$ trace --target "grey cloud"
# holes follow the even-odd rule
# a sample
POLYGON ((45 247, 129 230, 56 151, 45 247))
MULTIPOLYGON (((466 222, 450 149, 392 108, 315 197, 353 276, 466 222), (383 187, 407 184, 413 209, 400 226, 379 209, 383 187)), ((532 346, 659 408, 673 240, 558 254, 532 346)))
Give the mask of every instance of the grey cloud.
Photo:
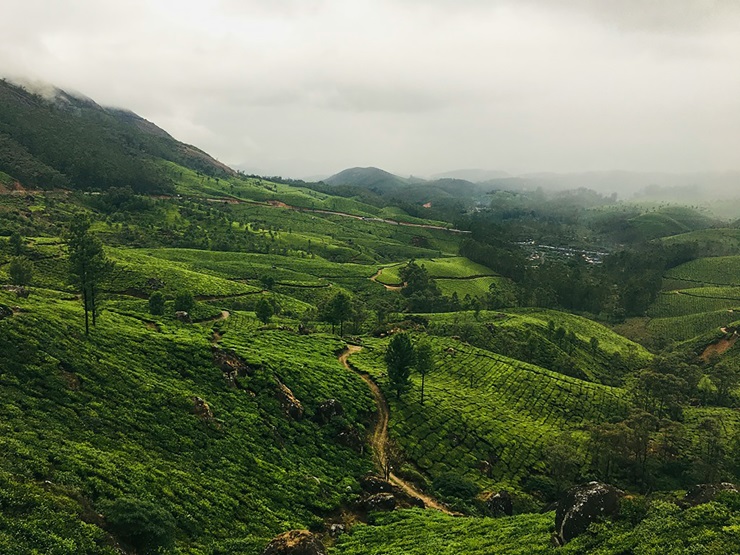
POLYGON ((124 3, 105 0, 5 0, 0 25, 0 74, 41 80, 82 92, 100 103, 129 108, 229 163, 244 163, 274 173, 329 173, 350 165, 375 165, 405 174, 425 174, 463 167, 565 171, 621 168, 640 170, 719 170, 737 168, 736 153, 740 147, 740 38, 736 33, 740 3, 693 0, 670 2, 558 0, 421 0, 357 2, 342 0, 224 1, 212 3, 189 0, 135 0, 124 3))

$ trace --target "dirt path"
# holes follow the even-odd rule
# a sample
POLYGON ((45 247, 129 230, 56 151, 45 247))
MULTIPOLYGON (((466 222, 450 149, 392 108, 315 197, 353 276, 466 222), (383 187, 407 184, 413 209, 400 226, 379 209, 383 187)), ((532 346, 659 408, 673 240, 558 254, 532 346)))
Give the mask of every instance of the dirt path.
MULTIPOLYGON (((386 459, 386 448, 388 441, 388 436, 387 432, 390 413, 388 405, 382 393, 370 376, 353 368, 348 361, 349 356, 360 351, 361 347, 349 344, 339 357, 339 361, 345 368, 358 374, 371 390, 378 409, 378 416, 370 441, 375 465, 382 475, 386 459)), ((426 507, 437 510, 449 515, 456 515, 438 502, 417 489, 411 484, 391 473, 390 482, 400 488, 409 495, 422 499, 426 507)))
POLYGON ((403 288, 403 286, 395 286, 389 285, 379 282, 377 278, 381 275, 384 268, 380 268, 373 276, 369 278, 372 281, 378 283, 384 287, 388 290, 393 291, 401 291, 403 288))
MULTIPOLYGON (((729 337, 725 337, 706 347, 701 356, 703 361, 708 362, 712 356, 720 356, 730 349, 737 341, 739 336, 736 330, 729 337)), ((727 334, 728 332, 727 328, 721 328, 722 331, 727 334)))

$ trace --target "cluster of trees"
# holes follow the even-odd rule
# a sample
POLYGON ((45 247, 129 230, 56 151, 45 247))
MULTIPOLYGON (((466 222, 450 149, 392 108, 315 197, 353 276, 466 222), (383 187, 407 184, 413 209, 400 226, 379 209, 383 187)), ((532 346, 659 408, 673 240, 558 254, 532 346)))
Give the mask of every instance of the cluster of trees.
POLYGON ((536 263, 529 262, 525 252, 516 245, 503 241, 497 228, 479 226, 475 234, 461 243, 460 253, 474 261, 487 266, 498 273, 515 281, 517 285, 515 297, 507 300, 521 306, 536 306, 586 312, 617 321, 629 316, 641 316, 654 301, 662 288, 662 277, 667 270, 701 255, 694 245, 665 245, 661 243, 642 244, 622 249, 605 257, 602 264, 590 264, 582 257, 577 256, 567 260, 550 259, 536 263), (487 231, 496 233, 489 237, 483 235, 487 231))
MULTIPOLYGON (((703 399, 732 406, 738 401, 732 395, 740 383, 740 371, 733 365, 724 363, 702 367, 679 355, 658 356, 646 367, 631 376, 627 385, 632 409, 623 417, 600 423, 592 423, 588 428, 589 440, 569 433, 553 438, 542 452, 551 482, 550 495, 554 497, 572 484, 585 479, 594 478, 643 491, 677 489, 695 483, 737 480, 740 476, 740 430, 730 434, 719 415, 706 416, 690 426, 683 422, 684 408, 688 403, 697 404, 703 399), (705 390, 707 381, 713 385, 711 397, 707 397, 705 390)), ((542 488, 543 484, 537 482, 536 487, 542 488)))
POLYGON ((390 387, 396 394, 396 398, 400 400, 402 394, 408 391, 412 385, 410 380, 412 371, 416 371, 421 376, 421 392, 420 403, 424 404, 425 381, 428 374, 433 371, 435 365, 433 350, 430 343, 423 339, 418 340, 415 346, 405 332, 393 335, 386 350, 385 359, 390 387))

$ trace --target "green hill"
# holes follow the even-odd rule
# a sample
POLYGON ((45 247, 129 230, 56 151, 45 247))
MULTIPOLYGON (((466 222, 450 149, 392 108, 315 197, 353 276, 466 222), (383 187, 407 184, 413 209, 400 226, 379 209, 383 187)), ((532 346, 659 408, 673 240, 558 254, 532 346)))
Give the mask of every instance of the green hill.
POLYGON ((164 192, 173 190, 173 183, 169 175, 162 169, 160 161, 165 160, 213 176, 228 176, 234 174, 233 170, 215 160, 197 148, 177 141, 160 128, 129 111, 102 107, 90 99, 55 89, 50 97, 43 97, 2 79, 0 83, 0 170, 27 188, 36 189, 68 188, 99 189, 127 186, 142 192, 164 192))

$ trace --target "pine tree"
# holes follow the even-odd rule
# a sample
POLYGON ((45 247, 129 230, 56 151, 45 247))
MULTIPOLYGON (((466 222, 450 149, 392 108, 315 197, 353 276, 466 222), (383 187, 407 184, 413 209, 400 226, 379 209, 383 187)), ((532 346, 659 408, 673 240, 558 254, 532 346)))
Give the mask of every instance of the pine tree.
POLYGON ((425 378, 434 369, 434 357, 432 348, 428 340, 422 339, 417 344, 415 348, 415 368, 421 377, 421 403, 423 406, 424 400, 425 378))
POLYGON ((90 221, 86 219, 80 219, 73 222, 70 228, 68 238, 69 260, 69 271, 71 283, 79 289, 82 295, 85 317, 85 334, 89 335, 90 314, 92 314, 92 323, 95 327, 98 311, 98 299, 101 282, 109 275, 113 267, 113 263, 107 259, 100 239, 90 233, 90 221))
POLYGON ((407 334, 397 334, 392 337, 386 351, 385 358, 387 366, 388 378, 390 383, 391 389, 395 390, 397 399, 400 399, 401 394, 409 389, 411 385, 410 380, 411 369, 415 362, 415 354, 413 346, 407 334))

